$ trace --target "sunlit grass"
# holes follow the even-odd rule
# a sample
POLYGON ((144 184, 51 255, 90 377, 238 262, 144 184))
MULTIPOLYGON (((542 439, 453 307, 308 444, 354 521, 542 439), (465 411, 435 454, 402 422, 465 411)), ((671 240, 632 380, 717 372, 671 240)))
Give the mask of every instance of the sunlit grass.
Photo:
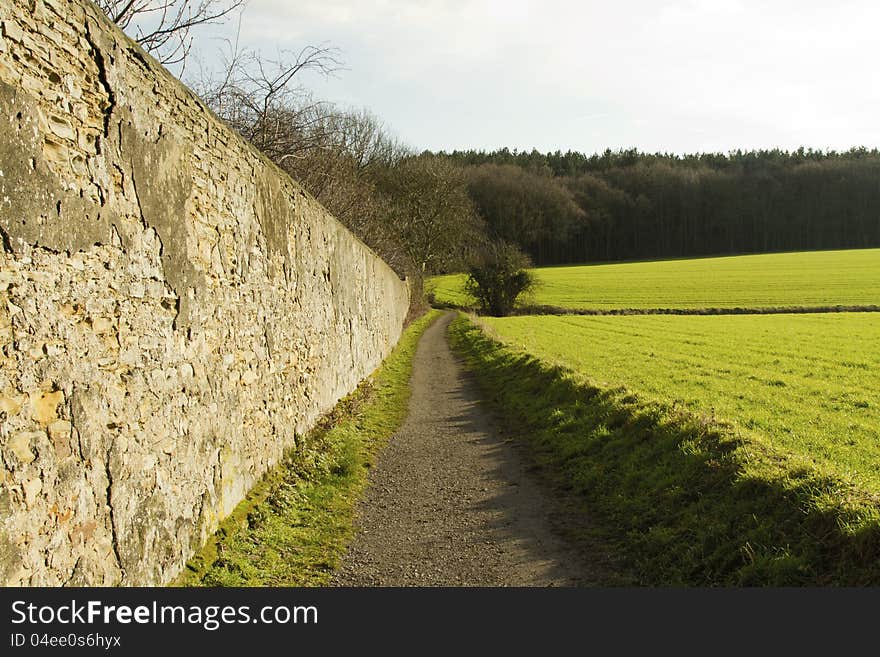
MULTIPOLYGON (((662 308, 806 307, 868 305, 880 305, 880 249, 805 252, 561 267, 538 268, 534 270, 539 284, 530 303, 572 309, 662 308)), ((473 301, 463 290, 464 274, 434 277, 430 282, 437 302, 468 307, 473 301)))
POLYGON ((678 405, 703 414, 725 419, 768 439, 773 446, 862 481, 874 491, 880 492, 880 320, 875 313, 831 313, 808 315, 686 316, 631 316, 623 317, 543 316, 481 319, 503 342, 552 363, 562 363, 603 386, 621 385, 641 396, 678 405))
POLYGON ((540 473, 558 487, 557 498, 581 510, 583 521, 574 523, 587 548, 595 537, 610 543, 644 583, 660 585, 877 585, 880 581, 880 496, 878 492, 878 326, 872 315, 691 317, 526 317, 478 320, 479 327, 462 317, 449 327, 453 344, 472 370, 499 418, 526 446, 540 473))

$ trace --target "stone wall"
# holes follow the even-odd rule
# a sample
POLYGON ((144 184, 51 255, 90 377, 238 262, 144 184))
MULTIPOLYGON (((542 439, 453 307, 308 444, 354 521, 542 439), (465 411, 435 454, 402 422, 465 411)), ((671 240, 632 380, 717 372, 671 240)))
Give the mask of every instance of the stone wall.
POLYGON ((0 469, 0 583, 7 585, 150 585, 168 582, 257 480, 326 411, 380 364, 398 339, 409 302, 408 285, 289 178, 226 127, 194 96, 85 0, 0 0, 0 469))

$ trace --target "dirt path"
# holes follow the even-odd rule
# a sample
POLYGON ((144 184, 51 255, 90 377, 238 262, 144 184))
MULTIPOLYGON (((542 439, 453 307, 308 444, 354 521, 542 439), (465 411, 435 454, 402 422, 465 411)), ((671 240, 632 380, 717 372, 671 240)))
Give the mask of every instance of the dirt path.
POLYGON ((332 584, 344 586, 565 586, 603 584, 610 581, 600 564, 590 564, 553 533, 546 495, 529 477, 514 447, 503 439, 489 415, 478 405, 478 391, 448 347, 445 331, 454 314, 449 312, 426 330, 417 350, 411 382, 412 390, 408 418, 382 454, 371 475, 371 483, 358 509, 357 533, 332 584))

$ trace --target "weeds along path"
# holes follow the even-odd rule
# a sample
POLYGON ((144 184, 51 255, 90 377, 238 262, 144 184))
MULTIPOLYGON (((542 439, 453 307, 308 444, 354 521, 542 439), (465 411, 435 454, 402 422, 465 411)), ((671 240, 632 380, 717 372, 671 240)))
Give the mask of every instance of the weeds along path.
POLYGON ((543 490, 531 480, 516 451, 497 430, 490 416, 480 407, 478 392, 447 344, 446 329, 455 314, 447 313, 426 330, 417 349, 411 381, 412 391, 407 419, 382 453, 371 474, 369 486, 359 506, 355 535, 332 583, 343 586, 568 586, 606 584, 612 581, 599 559, 589 560, 566 545, 552 530, 552 510, 543 490))

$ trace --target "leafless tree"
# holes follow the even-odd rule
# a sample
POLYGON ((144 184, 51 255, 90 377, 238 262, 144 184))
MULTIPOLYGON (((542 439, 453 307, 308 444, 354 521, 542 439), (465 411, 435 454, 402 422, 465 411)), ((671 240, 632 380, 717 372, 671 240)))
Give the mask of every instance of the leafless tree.
POLYGON ((367 110, 342 110, 327 102, 317 101, 303 84, 304 74, 333 75, 343 67, 336 49, 325 46, 308 46, 299 51, 282 53, 273 61, 255 52, 240 49, 237 41, 228 43, 221 69, 203 75, 189 84, 220 116, 316 197, 323 205, 400 273, 414 275, 417 282, 427 273, 463 257, 462 244, 477 244, 483 230, 468 196, 465 176, 459 167, 446 158, 418 156, 392 136, 383 123, 367 110))
MULTIPOLYGON (((437 159, 419 157, 393 137, 382 123, 367 110, 341 110, 332 104, 317 100, 303 83, 307 73, 330 76, 343 68, 338 49, 325 45, 309 45, 297 51, 281 51, 275 60, 239 46, 238 35, 222 53, 220 69, 201 70, 186 82, 225 121, 295 179, 400 273, 416 274, 417 279, 439 263, 448 261, 459 231, 466 240, 477 219, 466 196, 463 179, 451 164, 437 159)), ((96 0, 109 17, 165 65, 184 65, 192 44, 191 30, 197 26, 222 20, 245 5, 247 0, 96 0)))
POLYGON ((305 73, 332 75, 343 68, 338 51, 325 45, 307 47, 297 52, 284 52, 272 61, 253 51, 240 49, 237 41, 227 43, 220 70, 204 71, 190 85, 216 113, 301 184, 332 213, 401 273, 412 270, 411 262, 388 221, 389 202, 376 188, 377 176, 413 153, 390 135, 379 119, 366 110, 341 110, 330 103, 316 100, 301 81, 305 73))
POLYGON ((192 44, 191 30, 196 27, 221 21, 244 6, 247 0, 96 0, 97 5, 124 31, 161 62, 164 66, 184 65, 192 44))
POLYGON ((325 103, 314 101, 311 94, 300 81, 304 73, 311 72, 326 76, 331 75, 342 68, 338 49, 325 45, 304 47, 299 52, 281 51, 276 59, 269 59, 250 49, 241 49, 237 36, 235 42, 227 42, 226 51, 222 53, 220 72, 202 70, 196 80, 189 84, 217 114, 272 159, 279 163, 285 158, 301 156, 303 151, 318 147, 328 141, 322 131, 327 130, 325 103))
POLYGON ((392 199, 388 219, 394 233, 400 236, 402 244, 418 275, 430 274, 458 264, 469 255, 466 251, 469 245, 479 245, 483 239, 484 228, 474 208, 468 193, 466 176, 460 166, 441 156, 425 154, 405 159, 389 170, 379 187, 392 199))

